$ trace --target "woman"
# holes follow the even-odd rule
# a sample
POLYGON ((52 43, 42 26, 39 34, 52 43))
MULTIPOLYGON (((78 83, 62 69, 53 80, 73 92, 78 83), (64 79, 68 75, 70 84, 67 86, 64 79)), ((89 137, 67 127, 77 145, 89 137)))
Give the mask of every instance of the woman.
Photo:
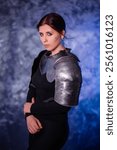
POLYGON ((68 112, 72 106, 76 106, 78 103, 78 99, 80 91, 82 81, 81 72, 80 68, 78 64, 78 58, 74 54, 70 52, 70 49, 64 47, 62 41, 65 36, 65 22, 63 18, 59 14, 53 13, 49 13, 42 18, 38 24, 37 27, 40 37, 40 39, 46 50, 41 51, 37 58, 34 61, 32 69, 31 81, 30 81, 28 94, 27 95, 27 101, 24 105, 24 113, 26 117, 27 126, 29 131, 29 145, 28 150, 60 150, 64 144, 67 139, 69 129, 68 124, 68 120, 67 116, 68 112))

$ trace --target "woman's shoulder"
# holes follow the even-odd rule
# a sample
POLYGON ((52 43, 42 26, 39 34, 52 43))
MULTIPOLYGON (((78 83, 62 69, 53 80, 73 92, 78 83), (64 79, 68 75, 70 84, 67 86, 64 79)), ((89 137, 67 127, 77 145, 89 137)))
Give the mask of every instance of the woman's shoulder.
POLYGON ((61 55, 57 60, 56 58, 55 66, 59 64, 62 65, 63 64, 67 64, 67 66, 70 66, 68 64, 74 64, 74 63, 78 64, 79 60, 79 59, 75 54, 71 52, 71 49, 66 49, 65 54, 66 55, 61 55))
POLYGON ((36 58, 35 57, 34 61, 41 58, 47 51, 48 50, 44 50, 40 51, 36 58))
POLYGON ((43 51, 39 52, 38 56, 35 58, 32 66, 32 75, 35 73, 39 65, 39 63, 42 57, 47 51, 48 50, 41 50, 43 51))

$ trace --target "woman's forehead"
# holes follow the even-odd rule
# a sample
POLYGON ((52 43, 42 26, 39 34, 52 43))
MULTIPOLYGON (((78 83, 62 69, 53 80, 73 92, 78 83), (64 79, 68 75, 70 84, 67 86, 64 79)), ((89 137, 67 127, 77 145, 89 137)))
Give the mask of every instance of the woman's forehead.
POLYGON ((46 24, 43 25, 39 27, 39 31, 47 31, 47 30, 51 31, 55 31, 53 28, 46 24))

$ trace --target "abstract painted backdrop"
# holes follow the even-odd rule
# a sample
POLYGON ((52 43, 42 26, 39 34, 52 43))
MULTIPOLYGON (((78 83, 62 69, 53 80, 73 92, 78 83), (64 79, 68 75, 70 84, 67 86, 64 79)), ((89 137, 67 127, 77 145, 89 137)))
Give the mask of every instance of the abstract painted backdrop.
POLYGON ((99 150, 100 144, 100 88, 99 90, 100 76, 99 70, 100 62, 100 42, 100 4, 99 0, 31 0, 0 0, 0 150, 26 150, 28 139, 28 134, 26 128, 25 120, 23 114, 23 105, 25 101, 29 83, 30 77, 30 73, 33 60, 43 48, 39 40, 38 33, 36 29, 36 25, 40 18, 47 13, 52 12, 56 12, 62 15, 66 21, 67 27, 67 31, 66 38, 64 42, 66 47, 71 48, 73 53, 74 53, 79 57, 81 69, 82 69, 83 81, 80 97, 79 105, 70 111, 69 116, 70 130, 70 134, 66 144, 62 150, 99 150))

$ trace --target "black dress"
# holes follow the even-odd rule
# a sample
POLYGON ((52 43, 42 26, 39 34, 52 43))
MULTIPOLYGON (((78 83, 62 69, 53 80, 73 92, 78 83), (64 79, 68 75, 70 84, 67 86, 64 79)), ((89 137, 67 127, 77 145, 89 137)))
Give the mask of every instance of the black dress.
MULTIPOLYGON (((39 55, 35 60, 32 69, 32 73, 31 80, 27 97, 27 102, 30 102, 33 96, 34 98, 35 96, 36 101, 31 107, 31 113, 33 115, 37 118, 38 118, 42 125, 43 129, 41 129, 38 133, 34 134, 30 134, 29 132, 29 146, 28 150, 60 150, 61 148, 64 144, 67 139, 68 135, 68 131, 69 131, 67 114, 70 109, 70 107, 66 107, 61 105, 57 103, 53 100, 50 98, 54 97, 55 81, 51 82, 48 82, 47 78, 46 80, 46 74, 41 74, 39 67, 39 65, 40 59, 45 52, 46 51, 42 51, 39 55), (44 101, 47 100, 49 101, 44 101)), ((27 116, 30 115, 30 114, 26 114, 27 116)))

